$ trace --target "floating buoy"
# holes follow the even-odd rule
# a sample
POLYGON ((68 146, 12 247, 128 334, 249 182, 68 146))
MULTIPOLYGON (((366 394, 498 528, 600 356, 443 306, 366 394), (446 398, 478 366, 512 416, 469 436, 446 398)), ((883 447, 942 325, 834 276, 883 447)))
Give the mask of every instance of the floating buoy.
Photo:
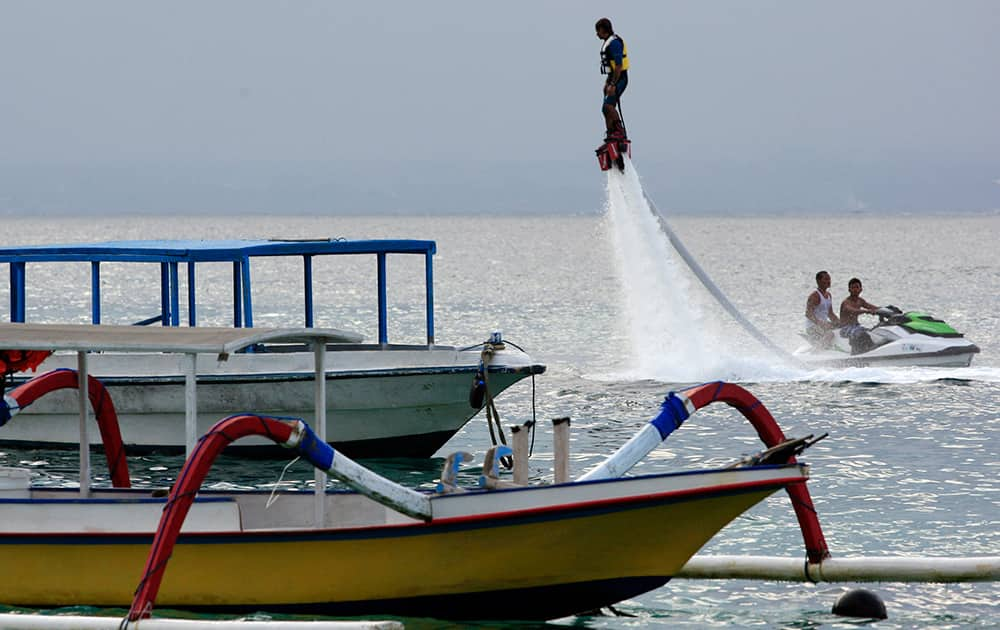
POLYGON ((832 613, 839 616, 875 619, 887 619, 887 614, 884 602, 876 593, 865 589, 854 589, 842 595, 835 603, 832 609, 832 613))

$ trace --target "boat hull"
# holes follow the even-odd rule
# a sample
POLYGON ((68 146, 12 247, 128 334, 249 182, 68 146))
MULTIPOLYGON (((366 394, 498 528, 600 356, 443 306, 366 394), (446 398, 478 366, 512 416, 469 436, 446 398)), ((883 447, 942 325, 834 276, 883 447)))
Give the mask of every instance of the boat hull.
MULTIPOLYGON (((330 346, 327 374, 327 438, 339 450, 352 457, 429 457, 479 412, 468 404, 469 390, 478 364, 479 352, 445 347, 378 347, 342 349, 330 346)), ((214 423, 238 410, 251 409, 267 415, 299 417, 314 425, 314 383, 312 352, 238 354, 220 362, 209 356, 198 358, 198 436, 208 431, 214 423)), ((100 354, 90 357, 90 371, 104 383, 116 404, 123 439, 129 452, 182 452, 185 440, 183 357, 168 355, 124 355, 100 354)), ((49 448, 76 448, 79 443, 77 397, 73 391, 54 391, 23 411, 24 416, 4 427, 0 444, 49 448)), ((489 381, 491 392, 496 396, 520 379, 545 369, 520 352, 504 350, 490 366, 489 381)), ((230 448, 245 455, 269 456, 284 451, 270 442, 252 438, 230 448)), ((75 356, 57 355, 46 361, 41 370, 75 366, 75 356)), ((88 428, 91 444, 101 443, 96 424, 88 428)))
POLYGON ((812 350, 799 352, 795 356, 806 364, 827 367, 969 367, 975 355, 979 351, 978 347, 973 346, 974 350, 965 349, 958 351, 870 355, 851 355, 836 351, 829 351, 817 352, 812 350))
MULTIPOLYGON (((727 471, 715 484, 698 486, 681 475, 664 480, 619 480, 517 491, 508 498, 501 492, 481 496, 493 509, 421 523, 411 522, 338 530, 236 532, 182 535, 173 551, 157 600, 157 607, 220 612, 289 611, 339 615, 389 614, 460 619, 552 619, 620 601, 665 584, 701 546, 733 519, 782 486, 804 480, 798 466, 768 471, 727 471), (671 483, 685 483, 690 487, 664 490, 671 483), (640 488, 631 494, 617 488, 640 488), (518 508, 518 500, 533 506, 518 508)), ((129 605, 152 539, 150 535, 0 534, 0 564, 7 568, 0 601, 10 605, 41 607, 76 605, 120 607, 129 605)), ((448 504, 475 506, 475 500, 447 497, 448 504)))
POLYGON ((834 337, 834 347, 827 349, 818 349, 811 346, 802 346, 793 355, 806 364, 819 366, 840 367, 968 367, 981 348, 964 338, 933 337, 908 333, 900 327, 874 328, 880 334, 893 336, 895 340, 860 354, 851 354, 849 342, 841 336, 834 337))

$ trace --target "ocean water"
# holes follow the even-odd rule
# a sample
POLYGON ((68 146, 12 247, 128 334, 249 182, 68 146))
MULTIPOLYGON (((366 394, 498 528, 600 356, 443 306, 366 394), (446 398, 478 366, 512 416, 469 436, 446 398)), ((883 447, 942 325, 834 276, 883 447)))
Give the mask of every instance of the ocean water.
MULTIPOLYGON (((812 465, 811 491, 833 556, 1000 556, 1000 254, 1000 216, 962 216, 702 217, 670 212, 669 200, 658 200, 676 232, 723 291, 770 338, 789 351, 798 346, 804 303, 818 268, 831 271, 835 302, 845 297, 848 278, 862 277, 868 301, 934 313, 964 333, 983 349, 968 369, 870 368, 802 370, 763 350, 718 307, 676 256, 635 193, 638 181, 610 180, 606 212, 598 215, 491 217, 474 216, 382 217, 113 217, 8 219, 0 242, 7 245, 137 238, 418 238, 435 240, 436 324, 438 342, 471 346, 496 329, 549 366, 545 374, 512 387, 497 401, 506 425, 539 418, 531 470, 535 482, 551 478, 551 434, 545 419, 569 415, 573 420, 571 470, 579 475, 626 440, 655 413, 666 391, 709 380, 728 379, 746 386, 762 400, 788 435, 831 434, 801 458, 812 465)), ((692 627, 834 628, 859 625, 829 614, 834 601, 854 584, 674 580, 664 587, 615 607, 621 613, 556 620, 551 625, 591 628, 692 627)), ((884 597, 890 618, 878 628, 964 628, 1000 626, 1000 584, 864 584, 884 597)), ((750 425, 728 407, 701 410, 637 468, 637 473, 722 465, 760 447, 750 425)), ((317 324, 351 329, 375 339, 375 264, 367 258, 324 261, 316 266, 317 324)), ((751 510, 717 535, 701 553, 802 557, 802 541, 787 497, 782 492, 751 510)), ((88 265, 29 267, 28 320, 89 320, 89 292, 88 265)), ((389 258, 390 340, 421 342, 423 305, 421 261, 389 258)), ((254 268, 256 325, 299 324, 298 269, 293 265, 264 263, 254 268)), ((103 267, 105 322, 127 323, 152 314, 158 302, 153 265, 134 278, 113 266, 103 267)), ((490 442, 483 418, 474 419, 431 461, 375 461, 378 470, 414 487, 433 484, 443 455, 456 449, 483 453, 490 442)), ((4 449, 0 464, 32 467, 44 484, 75 484, 75 453, 4 449)), ((285 463, 224 460, 212 474, 210 484, 264 487, 278 480, 285 463)), ((200 323, 224 325, 230 269, 207 265, 199 275, 200 323)), ((181 458, 154 456, 129 460, 137 484, 162 485, 177 475, 181 458)), ((281 479, 285 487, 310 487, 313 472, 298 462, 281 479)), ((412 628, 453 627, 433 620, 406 620, 412 628)), ((9 304, 5 286, 0 293, 0 309, 9 304)))

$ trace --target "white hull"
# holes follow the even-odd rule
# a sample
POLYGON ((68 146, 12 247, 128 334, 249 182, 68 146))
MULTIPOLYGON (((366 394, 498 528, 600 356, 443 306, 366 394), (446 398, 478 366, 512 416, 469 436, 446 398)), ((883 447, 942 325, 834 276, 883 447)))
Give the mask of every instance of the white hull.
POLYGON ((835 348, 820 350, 810 346, 805 346, 795 351, 794 356, 806 364, 835 367, 860 367, 875 366, 898 367, 966 367, 970 365, 974 355, 980 351, 975 344, 963 338, 930 337, 923 335, 908 334, 899 327, 888 327, 887 331, 899 339, 877 347, 868 352, 852 355, 848 341, 838 335, 835 339, 835 348))
MULTIPOLYGON (((479 411, 468 405, 469 391, 480 357, 479 349, 463 351, 448 346, 361 346, 333 344, 327 353, 327 439, 343 452, 357 456, 430 456, 479 411)), ((310 424, 314 422, 313 352, 283 352, 236 354, 221 362, 210 356, 198 356, 198 435, 205 434, 219 419, 244 410, 267 415, 300 417, 310 424)), ((91 354, 88 370, 107 386, 118 413, 124 442, 132 451, 184 449, 184 387, 183 356, 163 354, 110 354, 91 354)), ((23 415, 3 428, 2 443, 65 448, 79 444, 77 392, 62 390, 48 395, 23 411, 23 415)), ((495 396, 518 380, 544 369, 523 353, 509 347, 497 352, 490 365, 489 384, 495 396)), ((75 355, 53 355, 38 371, 77 366, 75 355)), ((246 440, 235 449, 275 449, 264 441, 246 440)), ((97 424, 88 428, 92 443, 101 443, 97 424)))

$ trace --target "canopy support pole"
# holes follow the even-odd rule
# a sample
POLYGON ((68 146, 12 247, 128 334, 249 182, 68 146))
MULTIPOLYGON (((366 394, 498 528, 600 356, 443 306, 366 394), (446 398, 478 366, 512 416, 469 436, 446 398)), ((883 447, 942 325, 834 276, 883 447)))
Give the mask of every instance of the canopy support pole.
POLYGON ((93 261, 91 264, 91 300, 92 322, 95 326, 101 324, 101 286, 100 261, 93 261))
POLYGON ((241 270, 239 261, 233 261, 233 327, 238 328, 243 327, 242 308, 242 293, 243 291, 241 270))
POLYGON ((380 251, 377 255, 377 281, 378 303, 378 336, 379 344, 384 345, 388 344, 387 337, 387 287, 386 264, 386 254, 380 251))
POLYGON ((196 286, 195 261, 188 261, 186 266, 187 270, 188 310, 188 326, 192 327, 196 326, 196 286))
POLYGON ((197 393, 196 370, 197 355, 193 353, 187 353, 184 357, 185 385, 185 458, 190 457, 196 445, 198 436, 197 425, 197 393))
MULTIPOLYGON (((326 443, 327 408, 325 378, 326 348, 326 342, 323 338, 313 342, 315 375, 314 374, 315 389, 315 401, 314 420, 315 432, 321 442, 326 443)), ((314 509, 315 527, 320 528, 324 527, 325 519, 325 495, 327 476, 325 471, 316 468, 314 475, 315 486, 314 491, 314 509)))
POLYGON ((425 253, 425 281, 426 303, 426 323, 427 345, 432 347, 435 343, 434 322, 434 306, 432 252, 425 253))
POLYGON ((179 271, 178 267, 179 263, 175 261, 168 262, 169 278, 170 326, 179 326, 179 306, 180 302, 179 297, 179 271))
POLYGON ((170 279, 168 263, 161 261, 160 268, 161 318, 161 322, 162 326, 170 326, 170 279))
POLYGON ((305 327, 310 328, 314 326, 313 278, 312 255, 303 255, 303 262, 304 284, 304 311, 305 327))
POLYGON ((83 351, 77 352, 78 374, 79 429, 79 485, 81 498, 90 498, 90 450, 89 439, 87 431, 89 422, 89 393, 87 352, 83 351))

